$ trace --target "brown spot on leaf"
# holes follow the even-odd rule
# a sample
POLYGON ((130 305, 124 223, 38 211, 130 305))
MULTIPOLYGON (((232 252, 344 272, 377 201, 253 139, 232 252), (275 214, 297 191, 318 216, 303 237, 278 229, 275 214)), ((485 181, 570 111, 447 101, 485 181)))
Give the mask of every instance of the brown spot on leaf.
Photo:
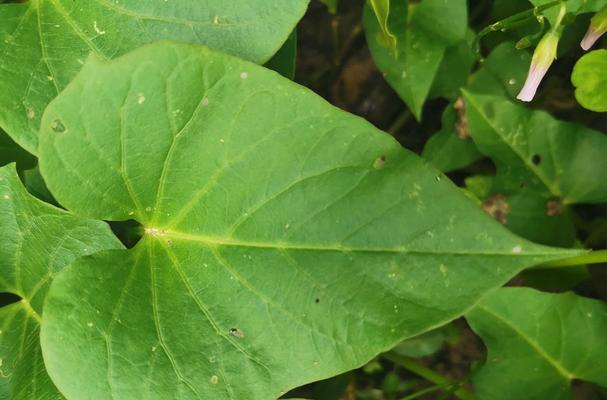
POLYGON ((488 198, 483 202, 483 209, 495 219, 501 223, 506 225, 508 215, 511 211, 510 206, 505 195, 501 194, 497 194, 488 198))
POLYGON ((463 140, 466 140, 470 138, 470 133, 465 102, 461 96, 457 98, 454 104, 454 108, 457 113, 457 119, 455 123, 454 127, 459 138, 463 140))
POLYGON ((386 161, 386 157, 383 155, 382 155, 376 159, 373 164, 373 167, 376 169, 380 169, 384 166, 386 161))
POLYGON ((561 200, 562 199, 551 199, 553 200, 549 200, 546 204, 547 215, 550 216, 554 216, 562 214, 564 209, 564 206, 561 200))

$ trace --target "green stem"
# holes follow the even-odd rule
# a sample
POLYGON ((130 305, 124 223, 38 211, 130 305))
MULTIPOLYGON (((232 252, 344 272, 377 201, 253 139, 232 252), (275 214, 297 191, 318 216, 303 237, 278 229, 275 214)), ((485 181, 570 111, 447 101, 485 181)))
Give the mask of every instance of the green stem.
POLYGON ((430 393, 447 388, 451 386, 450 384, 437 384, 439 385, 434 385, 414 393, 403 398, 400 400, 413 400, 430 393))
POLYGON ((534 268, 538 269, 556 268, 576 266, 583 265, 596 264, 607 263, 607 250, 601 250, 595 251, 580 256, 554 261, 549 262, 539 265, 534 268))
MULTIPOLYGON (((389 352, 382 355, 385 358, 400 366, 421 377, 437 385, 451 386, 458 384, 449 379, 423 366, 413 359, 389 352)), ((474 395, 466 389, 461 388, 454 392, 454 395, 461 400, 474 400, 474 395)))
POLYGON ((392 136, 396 136, 396 135, 401 128, 409 121, 412 115, 410 111, 409 110, 406 110, 399 114, 389 128, 387 132, 391 134, 392 136))
POLYGON ((476 53, 480 58, 480 42, 483 37, 492 32, 506 30, 515 26, 532 16, 537 16, 544 11, 559 5, 563 5, 567 0, 556 0, 549 3, 526 10, 491 24, 484 28, 476 35, 474 48, 476 48, 476 53))
POLYGON ((526 10, 501 20, 489 25, 479 32, 477 36, 477 40, 481 38, 489 33, 497 31, 504 29, 508 29, 512 25, 533 16, 537 15, 542 12, 549 9, 561 4, 562 2, 568 0, 556 0, 549 3, 526 10))

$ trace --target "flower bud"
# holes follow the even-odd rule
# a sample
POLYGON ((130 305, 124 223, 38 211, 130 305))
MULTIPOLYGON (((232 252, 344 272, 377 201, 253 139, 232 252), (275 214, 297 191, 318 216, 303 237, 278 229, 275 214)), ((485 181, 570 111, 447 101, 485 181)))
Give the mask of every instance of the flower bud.
POLYGON ((589 28, 585 36, 581 42, 581 47, 586 51, 590 49, 596 42, 601 36, 607 32, 607 6, 606 6, 595 14, 591 20, 589 28))
POLYGON ((556 58, 557 54, 558 43, 560 38, 560 34, 556 30, 552 30, 546 33, 537 46, 533 55, 531 64, 525 84, 517 98, 522 101, 529 102, 534 98, 538 87, 553 62, 556 58))

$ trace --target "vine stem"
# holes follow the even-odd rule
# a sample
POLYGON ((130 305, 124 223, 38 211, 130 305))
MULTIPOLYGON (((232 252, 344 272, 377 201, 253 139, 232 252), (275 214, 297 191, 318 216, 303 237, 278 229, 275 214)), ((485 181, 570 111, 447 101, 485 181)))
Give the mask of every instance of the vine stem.
POLYGON ((480 54, 480 42, 483 37, 492 32, 508 29, 517 26, 523 22, 528 18, 532 16, 537 16, 542 12, 556 6, 565 4, 568 0, 554 0, 552 2, 526 10, 491 24, 482 29, 476 36, 473 48, 476 49, 476 55, 479 60, 482 61, 482 57, 480 54))
MULTIPOLYGON (((458 383, 451 380, 425 367, 412 358, 401 356, 391 352, 381 355, 385 358, 415 374, 439 386, 448 386, 457 385, 458 383)), ((474 395, 464 388, 460 388, 453 393, 459 400, 474 400, 474 395)))
POLYGON ((598 250, 600 251, 595 251, 576 257, 553 261, 538 265, 536 268, 540 269, 553 268, 569 267, 574 266, 607 263, 607 250, 598 250))
POLYGON ((569 0, 556 0, 549 3, 526 10, 491 24, 486 27, 480 31, 477 35, 477 40, 480 40, 481 38, 489 33, 508 28, 512 25, 530 17, 568 1, 569 0))

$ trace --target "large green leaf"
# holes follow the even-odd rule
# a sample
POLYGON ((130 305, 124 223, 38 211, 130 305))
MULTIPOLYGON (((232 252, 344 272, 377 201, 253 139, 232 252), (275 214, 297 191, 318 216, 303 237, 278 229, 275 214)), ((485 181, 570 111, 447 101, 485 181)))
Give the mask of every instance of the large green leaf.
POLYGON ((514 399, 537 400, 566 400, 572 398, 570 384, 573 379, 590 381, 607 387, 607 364, 604 359, 607 352, 607 305, 602 302, 577 296, 571 293, 563 294, 548 294, 525 288, 502 288, 484 298, 466 317, 473 330, 480 335, 488 348, 487 363, 475 374, 474 383, 479 400, 509 400, 514 399))
POLYGON ((73 78, 91 52, 102 58, 113 58, 144 44, 164 39, 206 44, 213 48, 260 63, 267 61, 281 46, 305 11, 309 0, 209 0, 201 2, 194 0, 149 0, 144 2, 133 0, 96 0, 76 2, 69 0, 31 0, 24 4, 0 5, 0 68, 2 75, 0 82, 0 124, 14 140, 31 153, 36 153, 40 118, 46 106, 73 78))
POLYGON ((599 203, 607 201, 607 183, 597 171, 607 170, 607 159, 603 156, 607 151, 607 137, 603 134, 578 124, 558 121, 545 112, 533 110, 511 102, 501 97, 465 94, 471 134, 479 150, 494 160, 498 170, 496 178, 493 182, 493 192, 507 195, 510 210, 506 225, 517 233, 529 238, 551 244, 572 245, 575 234, 571 220, 567 214, 567 205, 579 203, 599 203))
POLYGON ((524 267, 578 252, 541 247, 514 236, 484 214, 439 172, 365 121, 338 110, 308 90, 264 68, 202 47, 164 43, 143 48, 109 63, 92 58, 65 91, 49 105, 42 122, 40 149, 41 170, 52 192, 63 205, 80 214, 111 220, 137 219, 146 232, 134 249, 101 253, 76 261, 56 279, 47 298, 42 331, 43 354, 52 379, 68 398, 155 398, 270 399, 293 387, 355 368, 404 339, 443 324, 464 312, 490 289, 501 285, 524 267))
POLYGON ((375 62, 389 83, 409 107, 417 118, 421 118, 422 107, 429 93, 447 48, 457 44, 465 39, 467 24, 467 6, 465 0, 425 0, 421 2, 409 4, 404 0, 391 0, 388 28, 398 40, 396 55, 387 47, 378 42, 377 38, 381 31, 377 18, 369 6, 365 6, 364 23, 367 41, 375 62))
POLYGON ((105 223, 80 218, 41 202, 28 194, 17 176, 14 165, 0 168, 0 238, 0 292, 11 293, 20 296, 22 300, 0 308, 0 380, 10 399, 54 399, 61 398, 45 371, 39 343, 39 326, 43 312, 43 301, 54 276, 64 267, 77 257, 93 253, 99 250, 122 247, 105 223))
POLYGON ((584 56, 576 63, 572 76, 572 82, 576 88, 575 96, 580 104, 584 107, 593 111, 602 112, 607 112, 607 50, 599 50, 593 51, 584 56))

